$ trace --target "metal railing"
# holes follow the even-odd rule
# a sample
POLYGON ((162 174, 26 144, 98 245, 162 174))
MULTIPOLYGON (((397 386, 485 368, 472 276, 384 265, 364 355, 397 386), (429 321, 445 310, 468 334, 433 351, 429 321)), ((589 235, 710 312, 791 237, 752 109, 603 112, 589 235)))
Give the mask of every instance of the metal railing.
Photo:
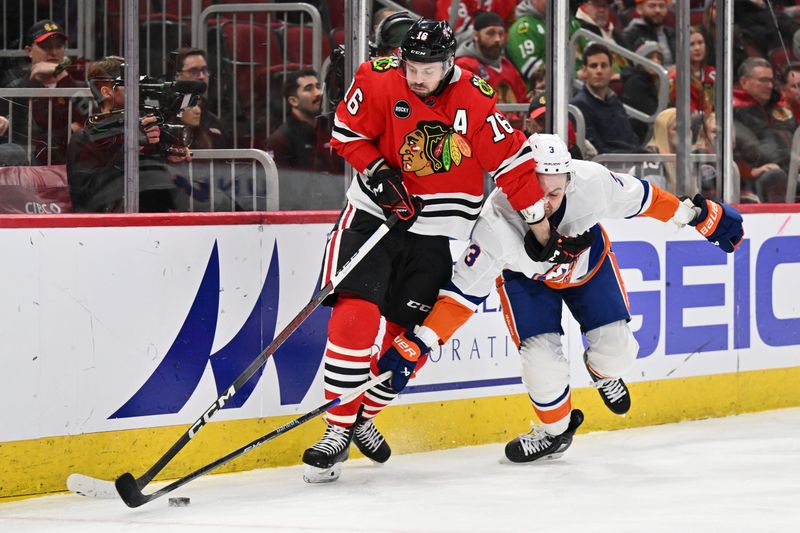
MULTIPOLYGON (((599 154, 591 160, 608 166, 613 166, 615 170, 623 171, 634 174, 639 174, 637 167, 643 163, 675 163, 677 160, 677 154, 661 154, 639 153, 630 154, 612 153, 607 153, 603 154, 599 154)), ((694 154, 689 154, 689 161, 695 169, 694 173, 695 179, 694 183, 696 188, 690 191, 682 190, 684 183, 676 178, 676 185, 679 189, 675 191, 668 191, 675 194, 682 195, 692 195, 700 190, 699 173, 696 168, 701 164, 716 165, 716 158, 715 154, 694 154)))
POLYGON ((67 143, 72 134, 71 125, 75 117, 73 108, 78 107, 82 115, 87 116, 93 111, 94 103, 91 92, 88 88, 0 88, 0 115, 8 117, 9 125, 7 134, 9 141, 18 144, 22 140, 29 161, 34 164, 34 159, 45 165, 53 164, 52 155, 54 135, 64 136, 67 143), (37 102, 31 102, 32 99, 47 99, 46 117, 42 123, 34 117, 34 108, 40 109, 37 102), (54 124, 54 106, 66 108, 66 122, 62 124, 54 124), (43 159, 33 152, 33 144, 35 140, 44 141, 47 155, 43 159), (69 99, 70 103, 66 105, 57 101, 69 99), (18 124, 19 119, 25 120, 23 127, 18 124), (37 135, 45 135, 40 139, 37 135))
POLYGON ((315 7, 306 3, 283 3, 279 4, 236 4, 214 5, 192 13, 192 45, 208 52, 212 70, 215 75, 210 88, 211 101, 217 115, 231 125, 233 147, 245 146, 254 147, 260 144, 257 140, 264 140, 286 116, 288 110, 280 90, 281 83, 292 70, 303 67, 311 67, 319 74, 322 64, 323 39, 321 15, 315 7), (298 31, 298 42, 289 42, 289 31, 298 31), (300 14, 299 25, 288 21, 291 14, 300 14), (310 65, 303 62, 308 49, 312 52, 310 65), (311 28, 311 44, 306 41, 305 30, 311 28), (242 43, 239 36, 243 30, 247 32, 242 43), (213 39, 209 42, 209 35, 213 30, 213 39))
POLYGON ((796 199, 797 191, 798 172, 800 172, 800 126, 795 130, 792 141, 790 161, 788 173, 786 200, 787 203, 795 203, 796 199))
POLYGON ((279 209, 279 181, 277 168, 270 155, 261 150, 251 149, 208 149, 208 150, 192 150, 192 160, 188 165, 188 177, 191 193, 189 197, 189 211, 195 211, 197 201, 195 192, 203 188, 198 186, 200 181, 198 174, 197 161, 209 161, 209 166, 207 188, 209 196, 208 203, 210 211, 217 211, 217 207, 230 200, 230 210, 275 211, 279 209), (248 159, 251 174, 249 180, 239 172, 243 167, 237 165, 236 160, 248 159), (220 190, 226 190, 226 185, 230 186, 227 198, 220 200, 216 196, 220 190), (259 169, 263 172, 263 181, 260 180, 259 169))
MULTIPOLYGON (((580 109, 576 105, 568 104, 568 114, 574 119, 575 123, 576 143, 583 154, 585 153, 586 141, 585 133, 586 131, 585 119, 580 109)), ((524 103, 516 103, 514 104, 497 104, 497 109, 504 113, 509 112, 522 113, 526 114, 530 104, 524 103)))

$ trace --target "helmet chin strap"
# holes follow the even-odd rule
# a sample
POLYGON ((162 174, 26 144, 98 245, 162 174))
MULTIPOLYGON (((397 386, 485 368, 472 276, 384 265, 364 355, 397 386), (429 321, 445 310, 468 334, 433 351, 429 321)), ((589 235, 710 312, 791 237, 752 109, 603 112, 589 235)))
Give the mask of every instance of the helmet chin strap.
POLYGON ((442 93, 449 84, 451 80, 454 73, 454 58, 452 55, 446 62, 446 72, 442 79, 439 83, 437 87, 430 95, 435 97, 442 93))

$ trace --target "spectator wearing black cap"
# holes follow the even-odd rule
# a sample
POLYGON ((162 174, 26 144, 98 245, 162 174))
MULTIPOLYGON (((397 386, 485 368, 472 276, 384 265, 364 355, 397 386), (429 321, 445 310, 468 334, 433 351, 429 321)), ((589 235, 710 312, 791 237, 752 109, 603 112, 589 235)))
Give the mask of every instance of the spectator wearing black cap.
POLYGON ((529 102, 526 85, 517 69, 503 53, 505 48, 507 37, 503 20, 499 15, 493 12, 480 12, 475 17, 471 41, 463 44, 457 49, 455 63, 461 68, 476 74, 489 83, 496 90, 498 103, 510 103, 529 102))
MULTIPOLYGON (((25 99, 14 99, 9 136, 9 141, 25 146, 31 145, 31 157, 34 163, 43 164, 63 164, 66 160, 66 150, 69 131, 75 131, 81 127, 85 121, 84 107, 77 100, 70 104, 70 100, 62 98, 43 98, 25 99), (30 132, 29 136, 29 114, 31 119, 30 132), (52 115, 50 109, 48 103, 52 103, 52 115), (73 110, 70 118, 70 106, 73 110)), ((52 20, 44 20, 36 23, 28 29, 24 37, 24 48, 31 61, 30 68, 24 71, 23 76, 8 83, 8 88, 74 88, 83 86, 72 79, 66 70, 71 62, 65 56, 67 36, 61 26, 52 20)))

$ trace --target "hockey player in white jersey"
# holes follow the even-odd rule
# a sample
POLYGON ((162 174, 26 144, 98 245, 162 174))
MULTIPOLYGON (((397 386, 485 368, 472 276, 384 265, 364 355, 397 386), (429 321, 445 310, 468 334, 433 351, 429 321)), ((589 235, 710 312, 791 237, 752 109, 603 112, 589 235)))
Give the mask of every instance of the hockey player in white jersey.
POLYGON ((631 175, 611 172, 600 164, 586 161, 572 161, 566 145, 557 136, 540 134, 529 138, 537 164, 536 174, 545 196, 542 201, 550 222, 560 235, 577 235, 590 231, 592 245, 565 265, 531 260, 542 257, 542 248, 500 190, 495 190, 489 197, 473 229, 470 242, 455 267, 452 280, 440 291, 437 302, 421 327, 397 336, 392 346, 377 362, 378 371, 393 370, 392 387, 399 392, 436 343, 445 343, 497 286, 510 334, 520 349, 523 380, 542 426, 507 443, 505 455, 512 462, 525 463, 546 457, 558 457, 568 448, 584 414, 571 406, 569 363, 562 350, 561 305, 565 303, 584 333, 588 345, 583 360, 606 406, 614 413, 624 415, 631 406, 630 394, 621 377, 634 363, 639 347, 627 323, 630 319, 627 297, 609 238, 598 221, 604 218, 627 218, 647 216, 682 227, 690 225, 727 253, 732 253, 743 237, 742 217, 733 207, 704 199, 701 195, 680 201, 677 197, 631 175))

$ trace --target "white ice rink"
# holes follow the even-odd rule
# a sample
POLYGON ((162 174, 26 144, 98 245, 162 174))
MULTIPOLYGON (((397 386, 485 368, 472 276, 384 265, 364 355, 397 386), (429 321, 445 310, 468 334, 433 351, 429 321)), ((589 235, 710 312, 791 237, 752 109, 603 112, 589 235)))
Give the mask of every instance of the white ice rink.
POLYGON ((502 444, 393 457, 385 466, 374 466, 365 459, 346 463, 341 479, 333 484, 310 486, 301 481, 301 466, 201 478, 172 494, 191 497, 190 507, 169 508, 166 496, 137 509, 129 509, 119 500, 95 500, 71 494, 0 504, 0 531, 11 533, 36 532, 203 532, 276 531, 427 532, 509 531, 554 532, 795 532, 800 531, 800 409, 790 409, 727 418, 577 436, 571 449, 560 459, 523 467, 499 463, 502 444))

